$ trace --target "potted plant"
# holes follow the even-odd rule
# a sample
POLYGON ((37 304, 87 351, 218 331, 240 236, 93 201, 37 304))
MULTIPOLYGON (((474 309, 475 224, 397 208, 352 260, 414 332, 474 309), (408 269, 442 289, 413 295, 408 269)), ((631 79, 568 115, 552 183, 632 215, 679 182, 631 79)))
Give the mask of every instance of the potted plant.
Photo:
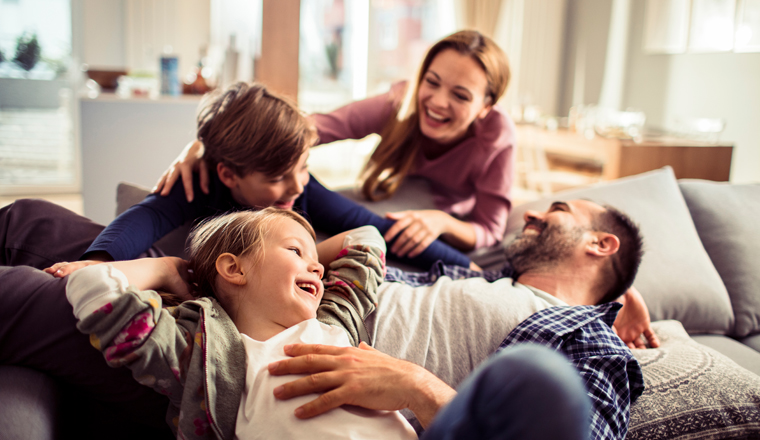
POLYGON ((36 65, 40 58, 41 50, 36 33, 30 34, 25 33, 17 38, 16 54, 13 60, 16 64, 28 72, 36 65))

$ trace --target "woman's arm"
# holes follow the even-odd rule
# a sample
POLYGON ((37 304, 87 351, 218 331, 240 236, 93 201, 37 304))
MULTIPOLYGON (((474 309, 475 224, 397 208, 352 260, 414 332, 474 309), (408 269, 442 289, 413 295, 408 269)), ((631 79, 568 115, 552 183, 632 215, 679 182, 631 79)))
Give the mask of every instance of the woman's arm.
POLYGON ((476 200, 475 205, 467 220, 474 227, 476 234, 476 248, 491 246, 502 241, 506 228, 509 211, 511 207, 510 197, 514 173, 514 150, 511 145, 494 156, 479 179, 475 184, 476 188, 476 200))
POLYGON ((362 100, 350 103, 327 114, 314 114, 310 116, 315 123, 319 136, 319 145, 345 139, 362 139, 368 135, 381 133, 393 113, 393 109, 399 105, 406 86, 405 81, 393 85, 389 92, 362 100))

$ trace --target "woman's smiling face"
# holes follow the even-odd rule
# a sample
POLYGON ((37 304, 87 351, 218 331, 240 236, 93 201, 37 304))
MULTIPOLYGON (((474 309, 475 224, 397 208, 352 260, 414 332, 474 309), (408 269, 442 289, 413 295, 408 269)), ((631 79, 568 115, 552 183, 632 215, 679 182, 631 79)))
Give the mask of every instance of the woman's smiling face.
POLYGON ((452 49, 446 49, 437 54, 422 78, 417 97, 418 102, 420 130, 424 136, 441 144, 451 144, 464 138, 472 122, 487 115, 493 104, 486 96, 488 81, 484 70, 471 56, 462 54, 452 49))

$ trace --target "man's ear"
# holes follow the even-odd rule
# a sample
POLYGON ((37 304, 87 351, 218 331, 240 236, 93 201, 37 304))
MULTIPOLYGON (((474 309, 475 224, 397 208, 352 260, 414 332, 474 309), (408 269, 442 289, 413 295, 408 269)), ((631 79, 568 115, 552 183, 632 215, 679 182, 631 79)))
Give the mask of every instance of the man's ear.
POLYGON ((228 167, 221 163, 217 163, 217 173, 219 177, 223 184, 229 188, 234 188, 237 184, 237 179, 238 177, 236 173, 228 167))
POLYGON ((217 258, 215 266, 219 277, 228 282, 234 285, 241 286, 245 285, 247 281, 246 276, 246 269, 243 267, 242 262, 238 257, 229 253, 224 253, 217 258))
POLYGON ((591 239, 586 245, 587 252, 597 256, 611 256, 618 252, 620 245, 620 241, 618 237, 613 234, 602 232, 593 232, 591 239))

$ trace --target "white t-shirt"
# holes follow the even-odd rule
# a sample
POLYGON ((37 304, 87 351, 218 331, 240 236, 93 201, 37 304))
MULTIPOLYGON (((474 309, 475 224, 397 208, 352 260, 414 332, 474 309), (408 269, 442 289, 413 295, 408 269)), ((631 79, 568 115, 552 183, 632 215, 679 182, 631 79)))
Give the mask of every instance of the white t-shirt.
POLYGON ((534 313, 549 307, 567 304, 543 291, 518 283, 509 278, 500 279, 491 283, 481 278, 454 280, 445 276, 440 278, 431 286, 413 288, 403 283, 387 282, 380 285, 378 292, 378 308, 367 325, 373 325, 375 348, 394 357, 407 360, 422 366, 454 388, 495 351, 510 332, 520 323, 534 313))
POLYGON ((324 344, 338 346, 350 346, 346 331, 338 327, 325 325, 313 318, 287 329, 264 342, 254 340, 246 335, 242 335, 248 359, 248 367, 246 375, 246 388, 242 396, 237 418, 236 439, 315 439, 416 439, 417 435, 412 427, 398 411, 379 411, 350 406, 341 407, 307 420, 297 419, 294 414, 295 409, 315 398, 316 394, 298 397, 287 400, 277 400, 273 394, 273 389, 304 375, 270 376, 267 367, 269 363, 287 358, 282 347, 290 343, 324 344))

